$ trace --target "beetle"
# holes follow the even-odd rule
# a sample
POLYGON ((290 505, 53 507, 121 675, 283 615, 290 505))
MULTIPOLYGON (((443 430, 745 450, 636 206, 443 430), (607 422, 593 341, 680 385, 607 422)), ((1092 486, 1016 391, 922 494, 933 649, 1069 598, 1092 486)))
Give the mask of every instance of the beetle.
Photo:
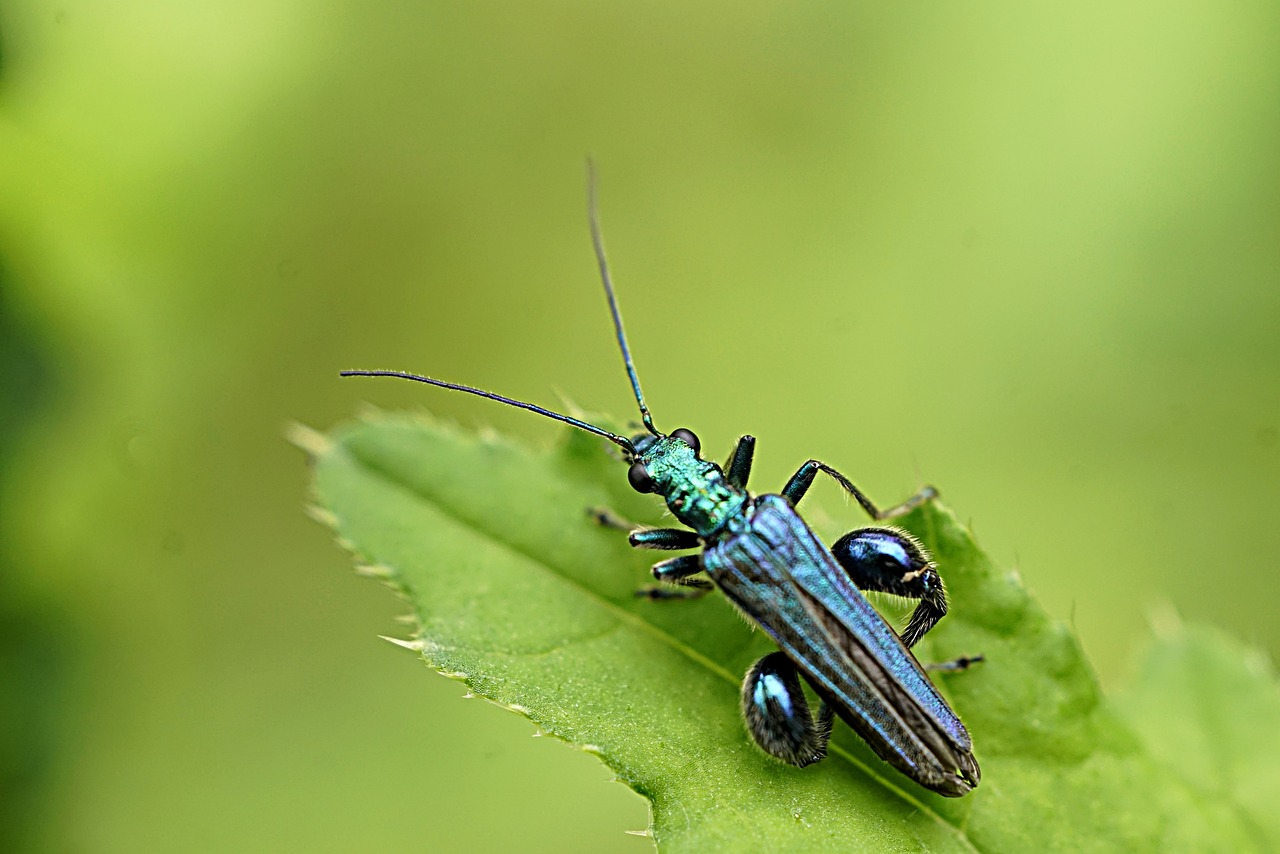
MULTIPOLYGON (((774 640, 780 649, 764 656, 748 670, 742 686, 741 707, 748 733, 763 752, 799 768, 824 759, 835 716, 844 721, 885 761, 926 788, 948 797, 964 796, 980 782, 980 771, 968 732, 909 649, 948 612, 942 579, 924 547, 907 532, 884 524, 848 532, 828 548, 795 509, 820 473, 830 476, 877 522, 884 523, 935 496, 929 487, 898 507, 880 509, 841 472, 814 458, 801 465, 779 493, 754 495, 747 490, 756 441, 750 434, 739 439, 724 467, 702 457, 698 436, 684 427, 665 434, 655 427, 633 363, 605 253, 597 210, 594 169, 588 164, 588 210, 592 242, 620 350, 645 431, 631 439, 576 418, 489 391, 401 371, 347 370, 340 375, 401 378, 474 395, 540 414, 608 439, 622 449, 632 489, 660 496, 683 528, 641 528, 604 511, 594 511, 599 523, 626 530, 632 547, 659 550, 698 550, 654 564, 651 574, 666 585, 640 591, 653 599, 690 598, 718 588, 733 605, 774 640), (900 636, 871 605, 860 591, 879 591, 919 601, 900 636), (801 685, 802 677, 822 702, 814 714, 801 685)), ((957 670, 981 659, 975 656, 949 664, 957 670)))

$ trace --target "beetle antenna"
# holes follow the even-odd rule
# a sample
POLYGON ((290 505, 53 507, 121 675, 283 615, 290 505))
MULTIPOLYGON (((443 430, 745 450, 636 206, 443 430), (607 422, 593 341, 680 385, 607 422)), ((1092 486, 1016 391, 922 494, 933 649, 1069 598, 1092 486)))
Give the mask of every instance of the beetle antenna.
POLYGON ((461 391, 501 403, 530 411, 573 426, 608 439, 621 447, 630 454, 635 454, 635 449, 630 440, 584 421, 529 403, 510 398, 494 393, 471 387, 404 372, 384 370, 348 370, 339 372, 341 376, 389 377, 415 381, 451 390, 461 391))
POLYGON ((597 199, 597 182, 594 161, 589 157, 587 161, 588 195, 588 214, 592 239, 603 285, 606 293, 616 332, 617 339, 645 428, 654 435, 660 435, 653 425, 652 417, 644 400, 639 381, 631 356, 622 321, 608 265, 599 222, 597 199))

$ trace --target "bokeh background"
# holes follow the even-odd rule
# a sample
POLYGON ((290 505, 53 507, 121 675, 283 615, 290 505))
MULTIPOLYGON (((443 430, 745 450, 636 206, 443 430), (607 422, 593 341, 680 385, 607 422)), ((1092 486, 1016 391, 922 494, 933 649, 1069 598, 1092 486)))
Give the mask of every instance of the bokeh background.
MULTIPOLYGON (((561 394, 590 409, 628 415, 631 405, 593 268, 584 215, 584 155, 599 161, 604 223, 635 354, 660 424, 693 426, 712 450, 749 431, 761 438, 755 485, 777 485, 810 455, 835 463, 885 503, 934 482, 1002 564, 1018 569, 1049 611, 1075 625, 1106 686, 1120 683, 1143 644, 1152 610, 1216 624, 1273 654, 1280 649, 1280 476, 1280 6, 1261 0, 1071 4, 659 3, 7 2, 0 9, 0 711, 0 846, 37 851, 645 850, 646 805, 592 758, 533 735, 530 723, 477 701, 381 641, 403 607, 378 585, 357 578, 326 532, 306 518, 306 460, 282 438, 291 419, 326 429, 371 401, 384 408, 422 408, 547 445, 558 428, 528 415, 406 384, 338 380, 340 367, 410 368, 556 406, 561 394)), ((827 512, 852 513, 824 486, 827 512)))

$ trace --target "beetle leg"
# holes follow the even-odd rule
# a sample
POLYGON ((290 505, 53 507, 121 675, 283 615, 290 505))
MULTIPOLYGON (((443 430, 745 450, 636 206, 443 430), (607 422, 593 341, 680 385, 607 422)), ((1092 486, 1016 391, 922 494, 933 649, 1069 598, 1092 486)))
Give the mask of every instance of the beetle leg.
POLYGON ((869 516, 876 520, 884 520, 903 515, 927 501, 937 496, 937 490, 928 485, 906 501, 893 507, 881 510, 874 503, 840 472, 820 461, 811 459, 801 466, 788 482, 782 493, 794 506, 801 500, 811 486, 818 472, 824 472, 830 476, 857 501, 869 516))
MULTIPOLYGON (((636 591, 637 596, 655 600, 666 599, 691 599, 701 597, 714 587, 709 580, 688 577, 702 571, 699 555, 687 555, 660 562, 653 567, 652 572, 656 580, 676 585, 675 587, 646 587, 636 591)), ((635 548, 658 550, 674 550, 700 548, 703 544, 702 539, 695 532, 685 529, 666 528, 652 529, 634 525, 606 508, 592 508, 587 512, 602 526, 629 532, 628 541, 635 548)))
POLYGON ((674 550, 700 548, 703 544, 701 537, 692 530, 668 528, 650 529, 643 528, 630 531, 628 542, 635 548, 658 550, 674 550))
POLYGON ((758 660, 747 673, 742 689, 742 709, 748 731, 756 743, 767 753, 789 764, 803 767, 825 758, 833 720, 833 711, 823 702, 816 718, 811 715, 807 699, 801 688, 798 671, 793 663, 782 652, 774 652, 758 660))
POLYGON ((906 532, 891 528, 866 528, 853 531, 843 536, 832 545, 832 553, 858 589, 886 593, 920 601, 901 634, 904 644, 910 648, 947 613, 948 606, 944 586, 935 566, 922 545, 906 532))
POLYGON ((588 513, 600 526, 629 532, 628 540, 632 547, 659 550, 673 550, 699 548, 703 545, 703 541, 695 532, 685 529, 664 528, 658 529, 645 528, 623 518, 607 508, 589 508, 588 513))
POLYGON ((756 438, 750 435, 744 435, 737 442, 725 467, 725 472, 730 483, 736 487, 745 489, 748 481, 752 465, 756 438))
POLYGON ((615 530, 630 531, 638 529, 640 526, 619 515, 614 511, 606 507, 589 507, 586 514, 600 526, 615 530))
POLYGON ((652 571, 654 578, 661 582, 676 585, 675 587, 650 587, 636 591, 637 596, 653 599, 687 599, 700 598, 715 586, 708 580, 692 577, 703 570, 701 563, 700 556, 695 554, 682 556, 663 561, 653 566, 652 571))
POLYGON ((925 670, 935 672, 958 672, 968 670, 972 665, 985 661, 984 655, 977 655, 975 656, 964 656, 948 661, 924 665, 925 670))

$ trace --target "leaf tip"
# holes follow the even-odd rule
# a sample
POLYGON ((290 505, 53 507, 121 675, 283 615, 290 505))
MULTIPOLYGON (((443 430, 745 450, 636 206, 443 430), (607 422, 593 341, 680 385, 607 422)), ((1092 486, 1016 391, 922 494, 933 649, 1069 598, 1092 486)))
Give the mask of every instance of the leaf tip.
POLYGON ((333 442, 324 434, 300 422, 290 422, 285 425, 284 433, 286 440, 313 458, 324 456, 331 452, 333 448, 333 442))
POLYGON ((1181 617, 1171 602, 1164 600, 1152 605, 1148 613, 1148 621, 1154 635, 1159 639, 1165 641, 1170 641, 1175 639, 1183 633, 1184 627, 1181 617))
POLYGON ((410 640, 395 638, 388 636, 378 635, 379 638, 396 646, 420 653, 424 650, 425 644, 420 640, 410 640))
POLYGON ((623 831, 627 835, 649 838, 652 838, 652 832, 648 829, 641 830, 629 830, 623 831))
POLYGON ((384 411, 378 407, 370 403, 362 401, 355 407, 356 417, 360 420, 367 423, 378 421, 384 419, 384 411))
POLYGON ((1272 678, 1273 668, 1270 656, 1264 651, 1254 647, 1249 647, 1244 652, 1243 664, 1247 672, 1256 677, 1267 679, 1272 678))
POLYGON ((394 577, 394 571, 388 566, 377 564, 362 564, 355 567, 356 573, 363 577, 384 581, 391 581, 394 577))
POLYGON ((306 515, 314 521, 331 529, 336 529, 338 526, 338 520, 335 514, 326 508, 315 504, 306 505, 305 511, 306 515))

